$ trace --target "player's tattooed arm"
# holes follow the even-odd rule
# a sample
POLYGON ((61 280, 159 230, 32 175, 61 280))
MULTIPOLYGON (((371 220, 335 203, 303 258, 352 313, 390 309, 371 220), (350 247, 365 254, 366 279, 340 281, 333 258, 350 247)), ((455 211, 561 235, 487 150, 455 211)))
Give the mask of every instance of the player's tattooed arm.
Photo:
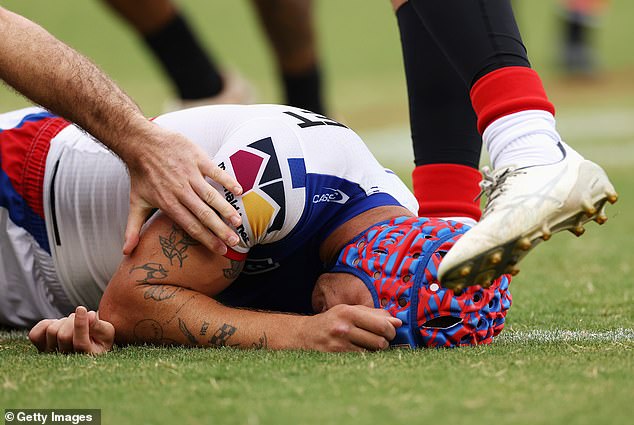
POLYGON ((219 327, 209 340, 208 344, 213 347, 223 347, 228 346, 239 347, 241 344, 237 344, 229 345, 229 339, 237 332, 237 328, 229 324, 225 323, 219 327))
POLYGON ((225 306, 205 295, 190 289, 165 285, 138 285, 130 291, 130 285, 111 282, 100 304, 100 313, 104 319, 112 323, 116 330, 115 336, 117 344, 145 344, 194 346, 215 348, 228 347, 253 349, 305 348, 302 344, 303 334, 300 330, 303 317, 276 313, 236 309, 225 306))
MULTIPOLYGON (((139 259, 128 266, 129 274, 137 284, 161 284, 187 287, 193 289, 204 289, 203 293, 212 296, 222 291, 229 284, 239 276, 243 268, 244 262, 219 256, 209 252, 180 228, 172 223, 166 223, 162 220, 155 220, 162 224, 150 239, 151 244, 147 242, 148 238, 144 238, 143 248, 147 247, 146 251, 152 255, 142 257, 136 253, 126 259, 128 264, 135 258, 139 259)), ((157 290, 149 290, 148 295, 152 292, 161 292, 157 290)))
POLYGON ((178 320, 179 324, 179 328, 181 332, 187 339, 190 344, 195 346, 199 344, 197 339, 196 338, 189 330, 184 320, 179 317, 178 320))
POLYGON ((161 263, 151 262, 138 266, 132 266, 129 271, 129 274, 135 274, 136 281, 137 283, 146 284, 153 282, 164 280, 168 277, 169 273, 161 263))
POLYGON ((233 280, 237 278, 240 274, 242 271, 244 267, 244 261, 230 260, 231 264, 231 266, 232 267, 223 269, 223 273, 225 278, 229 280, 233 280))
POLYGON ((263 334, 259 339, 259 341, 252 344, 252 348, 257 349, 267 349, 268 347, 268 341, 267 337, 266 332, 263 332, 263 334))
POLYGON ((174 265, 174 262, 177 261, 178 266, 182 268, 184 260, 188 257, 186 253, 189 247, 201 245, 201 244, 175 224, 173 224, 168 235, 159 235, 159 242, 161 246, 163 254, 170 261, 170 265, 174 265))
MULTIPOLYGON (((116 341, 120 344, 176 344, 190 346, 257 348, 279 348, 288 346, 292 334, 297 332, 298 326, 279 324, 294 320, 283 314, 247 311, 227 307, 212 299, 240 275, 244 262, 231 259, 212 253, 203 246, 196 243, 159 212, 146 226, 138 247, 130 256, 124 257, 122 264, 107 287, 100 305, 101 316, 112 323, 116 330, 116 341)), ((303 348, 296 340, 292 348, 303 348)))
POLYGON ((144 230, 143 237, 137 250, 130 256, 124 258, 124 263, 135 283, 140 284, 163 284, 186 287, 195 290, 212 297, 223 290, 239 276, 243 267, 243 262, 227 258, 211 252, 192 238, 181 228, 177 226, 168 218, 159 212, 153 217, 144 230))
MULTIPOLYGON (((241 347, 241 343, 232 343, 231 338, 237 332, 238 328, 227 323, 223 323, 211 336, 206 342, 206 345, 213 347, 241 347)), ((200 345, 198 340, 189 330, 184 320, 179 317, 179 327, 182 333, 191 345, 200 345)), ((263 334, 256 342, 251 343, 249 348, 258 349, 264 349, 268 347, 266 334, 264 331, 263 334)), ((206 334, 207 328, 209 326, 209 322, 204 321, 201 330, 201 335, 206 334)))
POLYGON ((177 293, 183 290, 183 288, 169 285, 155 284, 146 284, 141 287, 144 291, 144 299, 148 300, 152 300, 158 302, 164 301, 175 297, 177 293))
POLYGON ((150 319, 144 319, 137 322, 134 327, 133 334, 136 340, 143 341, 152 344, 161 344, 163 340, 163 328, 160 323, 154 320, 150 319))

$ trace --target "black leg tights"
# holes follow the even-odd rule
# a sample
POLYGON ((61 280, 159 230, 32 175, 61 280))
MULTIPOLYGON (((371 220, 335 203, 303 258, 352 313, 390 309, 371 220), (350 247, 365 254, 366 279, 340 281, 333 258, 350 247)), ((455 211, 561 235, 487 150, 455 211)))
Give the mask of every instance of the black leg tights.
POLYGON ((522 42, 509 0, 410 0, 397 10, 397 17, 400 29, 410 108, 410 121, 416 166, 444 163, 464 165, 474 168, 478 167, 482 142, 476 126, 476 117, 471 105, 469 90, 480 77, 494 70, 508 66, 530 67, 525 48, 522 42))
POLYGON ((514 16, 510 0, 410 0, 422 22, 469 88, 480 78, 490 72, 503 67, 512 66, 530 67, 525 46, 523 44, 514 16))
POLYGON ((396 13, 400 31, 404 63, 407 83, 410 115, 410 123, 416 166, 446 163, 464 165, 478 169, 482 141, 476 127, 476 117, 470 102, 468 90, 459 75, 423 25, 409 1, 398 9, 396 13))

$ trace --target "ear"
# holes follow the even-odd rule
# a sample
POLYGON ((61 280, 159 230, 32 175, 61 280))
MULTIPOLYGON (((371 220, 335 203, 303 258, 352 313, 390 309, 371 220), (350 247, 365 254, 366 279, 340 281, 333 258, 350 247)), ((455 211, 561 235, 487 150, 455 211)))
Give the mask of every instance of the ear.
POLYGON ((322 309, 315 311, 324 311, 338 304, 357 305, 362 305, 374 308, 374 304, 372 296, 363 281, 353 274, 342 272, 337 272, 333 273, 324 273, 318 279, 313 292, 313 308, 318 307, 322 309), (317 300, 319 305, 314 305, 317 300))

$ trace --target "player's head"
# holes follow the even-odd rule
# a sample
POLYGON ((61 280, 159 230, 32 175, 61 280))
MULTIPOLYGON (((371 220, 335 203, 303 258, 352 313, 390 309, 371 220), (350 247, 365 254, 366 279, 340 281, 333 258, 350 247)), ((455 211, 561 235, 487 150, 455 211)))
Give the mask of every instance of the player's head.
POLYGON ((387 222, 376 224, 359 235, 344 247, 330 273, 346 273, 354 275, 364 283, 367 290, 356 288, 349 296, 363 296, 358 291, 363 291, 366 298, 369 290, 374 307, 384 309, 404 322, 391 345, 408 345, 412 347, 449 347, 490 343, 494 337, 503 329, 506 313, 511 304, 511 295, 508 288, 511 276, 505 275, 494 281, 490 287, 472 286, 459 295, 440 285, 437 279, 437 269, 444 255, 469 227, 456 222, 424 218, 401 217, 387 222))

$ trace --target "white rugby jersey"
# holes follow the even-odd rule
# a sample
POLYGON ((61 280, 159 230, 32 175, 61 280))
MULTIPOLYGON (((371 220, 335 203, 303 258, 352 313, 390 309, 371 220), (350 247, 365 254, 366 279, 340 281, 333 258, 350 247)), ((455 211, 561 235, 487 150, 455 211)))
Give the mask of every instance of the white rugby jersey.
MULTIPOLYGON (((184 134, 212 157, 219 166, 235 176, 244 189, 243 196, 235 197, 220 185, 215 186, 242 216, 243 225, 236 229, 241 242, 233 249, 244 256, 255 246, 260 250, 259 260, 247 265, 245 273, 264 272, 309 241, 322 240, 339 225, 362 212, 380 205, 401 205, 416 214, 418 206, 415 198, 399 178, 381 166, 356 134, 341 124, 319 115, 287 106, 271 105, 236 106, 225 105, 201 107, 167 114, 154 119, 156 124, 184 134)), ((129 177, 122 162, 78 128, 70 126, 60 132, 52 141, 46 164, 44 204, 51 251, 59 278, 73 303, 96 308, 107 283, 118 267, 129 205, 129 177)))

